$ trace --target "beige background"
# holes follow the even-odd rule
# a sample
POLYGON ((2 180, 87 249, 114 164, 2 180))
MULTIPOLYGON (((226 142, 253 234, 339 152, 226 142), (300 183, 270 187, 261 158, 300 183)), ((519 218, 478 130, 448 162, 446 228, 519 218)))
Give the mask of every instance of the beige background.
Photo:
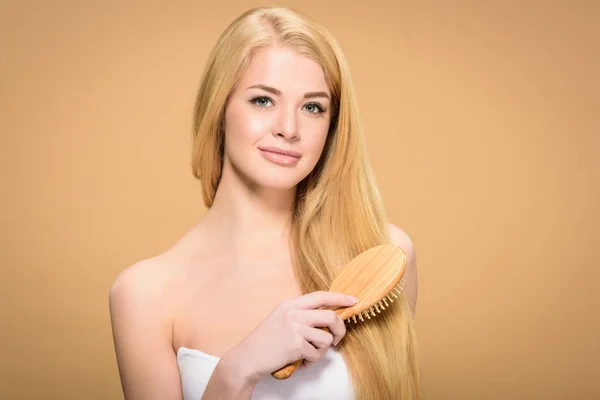
MULTIPOLYGON (((392 222, 406 229, 415 243, 419 262, 420 290, 416 322, 421 345, 427 399, 600 399, 598 325, 600 246, 600 101, 600 1, 462 1, 398 2, 297 1, 280 3, 298 7, 326 25, 340 41, 351 65, 366 130, 369 150, 392 222)), ((1 255, 1 315, 0 399, 122 399, 113 351, 107 300, 109 287, 119 271, 138 260, 159 253, 181 236, 204 213, 199 187, 189 171, 189 135, 194 94, 210 47, 233 18, 259 2, 155 2, 45 1, 3 1, 0 9, 1 255)))

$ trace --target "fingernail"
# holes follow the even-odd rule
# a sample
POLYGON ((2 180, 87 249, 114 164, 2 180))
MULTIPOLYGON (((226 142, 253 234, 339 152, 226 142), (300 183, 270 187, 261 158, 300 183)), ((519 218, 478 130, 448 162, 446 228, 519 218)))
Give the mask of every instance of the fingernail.
POLYGON ((353 302, 356 303, 358 302, 358 298, 357 300, 355 297, 348 295, 347 298, 353 302))

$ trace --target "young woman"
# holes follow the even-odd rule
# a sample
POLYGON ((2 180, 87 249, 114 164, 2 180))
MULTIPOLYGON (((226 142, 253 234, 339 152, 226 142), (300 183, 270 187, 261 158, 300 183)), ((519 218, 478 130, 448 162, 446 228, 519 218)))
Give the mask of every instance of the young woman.
POLYGON ((110 305, 115 347, 123 389, 127 399, 354 399, 375 400, 420 399, 420 383, 412 318, 417 298, 417 275, 412 242, 401 229, 387 222, 365 151, 349 71, 339 46, 326 29, 293 9, 278 7, 252 9, 239 17, 224 32, 213 49, 202 78, 195 109, 192 164, 193 173, 201 182, 207 211, 200 221, 165 253, 138 262, 120 273, 110 292, 110 305), (404 296, 372 320, 347 327, 327 306, 351 306, 355 301, 344 294, 326 291, 341 267, 364 250, 389 241, 401 246, 409 257, 404 296), (288 380, 275 380, 270 373, 301 357, 304 364, 288 380), (332 334, 314 328, 327 326, 332 334))

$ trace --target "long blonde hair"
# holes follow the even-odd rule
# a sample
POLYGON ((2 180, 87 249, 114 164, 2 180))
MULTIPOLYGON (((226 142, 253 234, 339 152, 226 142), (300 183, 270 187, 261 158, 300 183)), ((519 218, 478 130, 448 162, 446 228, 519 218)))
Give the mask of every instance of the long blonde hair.
MULTIPOLYGON (((284 7, 259 7, 243 13, 220 36, 207 61, 197 96, 194 115, 192 163, 193 173, 202 183, 203 198, 207 207, 211 207, 220 180, 223 163, 224 131, 224 113, 228 98, 243 75, 256 51, 275 44, 287 46, 320 64, 332 95, 332 110, 330 128, 322 156, 314 169, 298 186, 292 221, 292 258, 296 277, 303 293, 328 289, 340 268, 361 252, 380 244, 389 243, 388 227, 382 202, 368 161, 349 70, 339 45, 326 29, 297 10, 284 7)), ((413 323, 406 299, 402 297, 373 320, 349 326, 345 338, 338 347, 347 362, 358 400, 421 399, 421 393, 416 341, 413 323)))

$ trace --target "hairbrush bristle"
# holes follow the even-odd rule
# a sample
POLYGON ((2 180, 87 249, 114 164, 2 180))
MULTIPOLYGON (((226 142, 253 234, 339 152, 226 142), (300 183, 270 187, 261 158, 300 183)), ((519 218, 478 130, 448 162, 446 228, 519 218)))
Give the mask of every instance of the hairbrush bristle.
POLYGON ((388 307, 392 306, 388 303, 394 303, 394 298, 398 299, 398 295, 401 295, 403 289, 406 282, 404 275, 399 283, 393 287, 391 291, 381 300, 368 309, 362 312, 347 319, 346 322, 350 323, 351 322, 357 323, 366 319, 371 319, 371 316, 376 316, 388 307), (356 319, 358 314, 358 320, 356 319))

